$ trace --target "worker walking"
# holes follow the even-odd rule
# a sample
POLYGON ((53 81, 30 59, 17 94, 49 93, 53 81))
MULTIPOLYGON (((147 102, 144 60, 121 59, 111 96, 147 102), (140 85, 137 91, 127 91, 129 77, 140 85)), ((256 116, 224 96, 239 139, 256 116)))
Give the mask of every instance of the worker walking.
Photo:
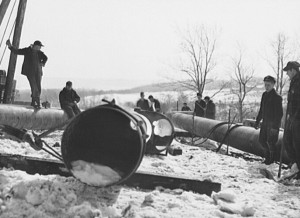
POLYGON ((284 135, 283 140, 284 138, 284 145, 288 155, 294 164, 296 163, 298 170, 297 179, 300 179, 300 170, 299 172, 300 166, 300 73, 299 69, 300 65, 297 61, 290 61, 283 70, 286 71, 291 81, 290 86, 288 93, 287 118, 285 126, 284 135))
POLYGON ((41 51, 41 47, 43 46, 41 42, 37 40, 30 46, 22 49, 18 49, 12 46, 12 45, 9 39, 6 43, 8 47, 13 53, 14 53, 18 55, 23 55, 24 57, 21 74, 27 76, 31 89, 31 99, 32 97, 31 105, 35 108, 39 109, 41 108, 40 104, 41 86, 42 75, 43 75, 42 67, 44 67, 48 59, 46 55, 41 51))
POLYGON ((197 93, 197 98, 199 98, 195 101, 195 105, 194 112, 195 116, 204 117, 205 115, 206 106, 206 102, 202 99, 202 95, 201 93, 197 93))
POLYGON ((76 92, 72 87, 72 83, 73 82, 69 81, 67 82, 66 83, 66 87, 64 87, 62 91, 59 94, 59 99, 61 107, 67 114, 69 118, 72 118, 77 115, 81 112, 77 105, 77 104, 80 100, 80 98, 76 92))
POLYGON ((209 96, 206 96, 204 99, 206 103, 206 106, 205 117, 209 119, 213 119, 214 121, 215 117, 216 110, 214 102, 211 100, 209 96))
POLYGON ((140 98, 137 102, 136 106, 142 110, 147 110, 147 112, 150 108, 149 107, 149 103, 147 99, 145 99, 145 97, 144 92, 141 92, 140 94, 140 98))
POLYGON ((275 146, 278 140, 279 130, 281 124, 281 120, 283 115, 282 102, 282 96, 278 95, 274 88, 276 81, 274 77, 270 76, 266 76, 264 79, 265 91, 262 96, 259 112, 254 127, 257 129, 261 120, 262 122, 260 130, 259 141, 262 146, 264 150, 264 155, 265 159, 264 163, 268 165, 274 162, 274 156, 276 147, 275 146))
POLYGON ((161 112, 161 109, 160 102, 151 95, 147 98, 150 100, 150 106, 149 110, 152 111, 157 112, 161 112))

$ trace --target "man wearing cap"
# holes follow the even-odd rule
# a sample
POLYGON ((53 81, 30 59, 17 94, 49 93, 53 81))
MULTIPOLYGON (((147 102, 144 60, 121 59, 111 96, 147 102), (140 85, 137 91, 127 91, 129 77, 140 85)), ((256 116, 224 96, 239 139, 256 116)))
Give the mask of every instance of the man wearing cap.
POLYGON ((206 102, 202 99, 202 95, 201 93, 197 93, 197 98, 199 98, 195 101, 194 114, 195 116, 204 117, 205 115, 206 106, 206 102))
POLYGON ((288 93, 287 114, 287 120, 285 126, 284 135, 283 140, 284 138, 284 145, 288 155, 291 158, 292 162, 297 164, 298 171, 297 179, 300 179, 300 170, 299 172, 300 166, 300 73, 299 69, 300 65, 297 61, 290 61, 283 70, 286 71, 291 81, 290 86, 288 93))
POLYGON ((18 49, 12 46, 12 45, 9 39, 6 43, 8 47, 14 54, 15 54, 24 56, 24 60, 23 62, 21 74, 27 76, 31 89, 31 95, 32 99, 31 104, 34 108, 40 109, 41 81, 43 73, 42 71, 42 67, 44 67, 48 59, 46 55, 40 50, 42 46, 43 46, 41 42, 37 40, 30 46, 22 49, 18 49))
POLYGON ((282 96, 278 95, 274 88, 276 81, 274 77, 270 76, 266 76, 264 79, 265 91, 262 96, 260 107, 258 115, 256 119, 255 128, 257 129, 261 120, 262 120, 261 128, 260 130, 259 141, 263 148, 264 152, 265 159, 264 163, 268 165, 274 162, 274 156, 276 147, 275 146, 278 140, 279 130, 281 124, 281 120, 283 115, 282 102, 282 96))
POLYGON ((70 119, 74 117, 80 113, 81 112, 77 105, 77 104, 80 100, 80 98, 76 92, 72 87, 72 83, 73 82, 70 81, 66 82, 66 86, 63 89, 59 94, 59 100, 61 107, 67 114, 70 119))

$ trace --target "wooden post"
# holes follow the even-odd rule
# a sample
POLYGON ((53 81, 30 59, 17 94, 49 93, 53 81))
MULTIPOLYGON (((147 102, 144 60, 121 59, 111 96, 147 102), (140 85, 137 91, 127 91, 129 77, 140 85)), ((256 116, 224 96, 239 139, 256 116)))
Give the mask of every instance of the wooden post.
POLYGON ((0 7, 0 27, 2 23, 2 22, 8 7, 10 3, 10 0, 2 0, 0 7))
MULTIPOLYGON (((4 103, 11 103, 11 99, 13 83, 16 65, 17 57, 17 55, 11 52, 10 57, 9 65, 7 73, 6 83, 4 97, 4 103)), ((27 1, 28 0, 20 0, 19 3, 18 11, 16 21, 12 45, 17 48, 19 48, 20 41, 25 12, 27 1)))

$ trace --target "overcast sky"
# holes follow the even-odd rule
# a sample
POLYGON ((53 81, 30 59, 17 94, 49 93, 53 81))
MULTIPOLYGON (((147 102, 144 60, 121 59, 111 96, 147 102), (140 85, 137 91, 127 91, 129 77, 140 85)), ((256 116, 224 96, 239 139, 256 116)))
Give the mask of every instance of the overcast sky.
MULTIPOLYGON (((246 49, 248 59, 255 67, 260 77, 271 73, 263 59, 266 49, 269 45, 271 40, 275 38, 277 33, 282 32, 294 39, 298 38, 300 15, 300 1, 293 0, 182 0, 65 0, 28 0, 20 47, 26 47, 38 38, 45 46, 43 50, 50 60, 44 69, 43 88, 61 88, 67 80, 73 80, 75 87, 79 87, 99 89, 123 89, 166 80, 166 75, 171 75, 171 66, 176 66, 180 52, 180 36, 179 32, 195 25, 203 25, 222 30, 219 39, 219 66, 215 70, 214 74, 221 78, 229 74, 226 72, 229 58, 235 51, 237 42, 246 49)), ((23 59, 19 57, 18 62, 18 67, 16 71, 17 88, 23 89, 30 87, 25 77, 20 75, 20 65, 23 59)), ((5 60, 1 65, 1 69, 7 69, 7 61, 9 54, 5 54, 5 60)))

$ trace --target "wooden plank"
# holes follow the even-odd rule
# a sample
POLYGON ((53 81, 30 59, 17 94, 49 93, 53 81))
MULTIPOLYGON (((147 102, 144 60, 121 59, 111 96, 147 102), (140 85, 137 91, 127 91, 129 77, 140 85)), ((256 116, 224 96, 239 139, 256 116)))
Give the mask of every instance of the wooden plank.
MULTIPOLYGON (((156 186, 161 186, 165 188, 174 189, 180 188, 186 191, 192 191, 201 194, 211 195, 212 191, 217 192, 221 191, 221 184, 208 181, 202 181, 189 179, 182 177, 177 177, 158 174, 140 171, 138 171, 125 181, 126 182, 121 183, 130 187, 138 187, 144 189, 149 189, 153 190, 156 186)), ((68 177, 68 176, 72 176, 65 166, 63 162, 56 160, 45 159, 25 156, 18 155, 4 154, 0 154, 0 167, 11 167, 17 170, 25 171, 29 174, 39 174, 46 175, 55 174, 68 177)))

